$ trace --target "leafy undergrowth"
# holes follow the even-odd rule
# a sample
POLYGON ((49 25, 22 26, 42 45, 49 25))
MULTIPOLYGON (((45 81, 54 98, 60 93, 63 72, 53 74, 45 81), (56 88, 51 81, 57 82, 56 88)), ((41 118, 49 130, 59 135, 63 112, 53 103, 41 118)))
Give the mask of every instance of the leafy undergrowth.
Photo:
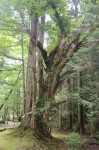
POLYGON ((91 137, 95 139, 97 142, 98 145, 99 143, 99 131, 97 132, 92 134, 91 137))
POLYGON ((57 140, 51 140, 53 141, 49 140, 50 141, 46 140, 41 140, 40 138, 36 137, 35 132, 34 134, 31 130, 23 131, 21 130, 23 129, 17 129, 17 128, 13 130, 8 130, 1 132, 0 133, 0 150, 65 150, 65 148, 63 144, 57 140))
POLYGON ((57 139, 64 141, 64 142, 66 149, 64 150, 79 150, 84 146, 87 144, 87 138, 82 137, 84 136, 79 136, 81 135, 75 132, 65 133, 67 132, 63 133, 65 132, 61 133, 63 132, 53 132, 52 136, 53 134, 53 138, 54 137, 57 139))

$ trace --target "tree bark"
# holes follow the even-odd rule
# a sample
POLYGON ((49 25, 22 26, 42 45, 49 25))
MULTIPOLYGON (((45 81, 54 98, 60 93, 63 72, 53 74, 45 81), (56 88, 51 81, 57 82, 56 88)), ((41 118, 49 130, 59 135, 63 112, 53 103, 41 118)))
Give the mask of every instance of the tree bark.
POLYGON ((33 19, 32 17, 31 23, 30 38, 30 42, 28 54, 28 58, 27 71, 26 88, 26 104, 25 113, 26 111, 25 116, 25 123, 26 127, 32 127, 34 130, 34 111, 36 99, 36 53, 37 45, 37 41, 38 33, 37 35, 38 25, 38 18, 36 15, 33 19))
MULTIPOLYGON (((43 71, 44 67, 43 69, 43 61, 42 56, 39 50, 38 53, 38 88, 39 100, 41 96, 42 98, 43 90, 43 81, 44 83, 43 71)), ((45 23, 45 16, 43 16, 39 19, 42 19, 40 20, 39 31, 39 40, 43 47, 44 41, 44 32, 42 28, 42 27, 45 23)))
POLYGON ((25 72, 24 59, 24 46, 23 39, 24 41, 23 36, 24 35, 21 35, 22 45, 21 44, 22 48, 22 74, 23 88, 23 108, 24 106, 23 114, 25 114, 26 102, 26 92, 24 91, 26 91, 25 87, 26 89, 25 82, 25 72))

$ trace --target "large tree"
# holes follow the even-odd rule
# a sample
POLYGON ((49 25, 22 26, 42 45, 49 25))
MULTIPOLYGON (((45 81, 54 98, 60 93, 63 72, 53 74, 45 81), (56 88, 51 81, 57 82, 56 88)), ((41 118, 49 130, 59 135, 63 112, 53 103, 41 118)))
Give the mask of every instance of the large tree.
MULTIPOLYGON (((72 73, 75 70, 66 70, 65 68, 71 59, 71 58, 78 50, 82 46, 84 41, 86 41, 88 35, 96 29, 99 25, 97 24, 93 27, 86 23, 82 16, 80 7, 81 1, 72 0, 68 3, 64 0, 51 0, 45 1, 47 0, 40 1, 37 0, 28 2, 27 0, 23 1, 14 1, 12 0, 9 4, 11 11, 7 11, 13 15, 8 17, 4 16, 5 22, 9 23, 8 19, 10 19, 10 23, 8 29, 6 23, 6 29, 13 32, 17 31, 17 34, 23 33, 23 32, 28 34, 29 41, 28 56, 27 67, 26 86, 24 94, 25 95, 24 106, 24 110, 25 118, 23 123, 27 128, 31 127, 36 130, 39 135, 50 136, 50 131, 49 124, 51 117, 51 108, 54 103, 54 97, 55 93, 60 85, 64 81, 64 77, 68 74, 72 73), (48 48, 48 44, 46 39, 45 42, 46 48, 43 47, 44 32, 45 31, 47 37, 51 40, 48 41, 53 44, 50 46, 55 48, 48 48), (39 54, 39 62, 38 69, 39 67, 38 85, 36 81, 37 80, 36 75, 36 61, 39 54), (41 21, 42 25, 41 26, 44 31, 41 34, 38 34, 39 29, 38 27, 40 18, 41 16, 41 21), (71 6, 73 6, 75 13, 71 15, 71 6), (37 88, 39 88, 38 99, 37 98, 37 88), (46 16, 46 20, 44 24, 44 19, 42 16, 46 16), (38 55, 37 48, 40 50, 38 55), (10 25, 14 24, 13 26, 10 25)), ((87 11, 87 4, 86 9, 87 11)), ((92 4, 95 5, 95 3, 92 4)), ((84 3, 85 5, 85 0, 84 3)))
MULTIPOLYGON (((42 87, 42 93, 44 94, 38 93, 40 94, 38 99, 36 103, 35 116, 35 128, 36 132, 40 135, 50 136, 50 129, 48 124, 50 120, 51 116, 51 106, 53 105, 54 101, 54 96, 57 89, 61 83, 64 79, 63 77, 67 75, 65 74, 71 73, 71 70, 67 71, 67 69, 63 74, 62 72, 65 66, 67 65, 71 58, 78 50, 83 43, 90 32, 93 31, 93 28, 88 30, 89 33, 87 35, 83 36, 82 32, 77 32, 73 37, 73 31, 72 33, 73 39, 72 37, 69 41, 68 36, 70 34, 69 27, 70 25, 68 17, 64 12, 65 10, 66 12, 66 8, 63 4, 65 3, 62 1, 58 2, 60 1, 55 0, 54 2, 50 0, 45 4, 45 5, 48 10, 49 8, 51 12, 52 10, 51 16, 54 20, 56 25, 59 29, 60 31, 58 35, 59 37, 57 46, 55 46, 54 50, 53 48, 49 54, 47 52, 43 47, 42 43, 38 40, 37 42, 37 26, 38 22, 36 17, 34 17, 32 22, 33 30, 32 37, 31 34, 31 29, 29 33, 30 38, 30 42, 32 46, 32 48, 31 52, 29 49, 29 55, 28 60, 28 61, 32 62, 30 64, 35 66, 34 60, 36 59, 36 55, 35 51, 36 47, 38 47, 41 53, 45 66, 46 69, 45 74, 46 74, 43 78, 43 80, 40 80, 42 87), (61 8, 61 6, 64 10, 63 12, 61 8)), ((27 103, 26 106, 30 108, 27 111, 28 116, 26 119, 26 123, 28 119, 29 120, 30 120, 29 116, 33 116, 29 114, 32 111, 34 112, 34 109, 30 109, 33 105, 33 103, 36 98, 36 91, 32 91, 35 89, 32 84, 35 84, 36 77, 31 80, 33 76, 35 73, 35 69, 31 67, 30 68, 31 72, 29 72, 29 76, 27 76, 27 84, 32 85, 29 89, 28 87, 26 93, 28 96, 26 99, 27 103), (32 95, 33 97, 30 96, 32 95)), ((30 122, 28 122, 29 127, 30 126, 30 122)))

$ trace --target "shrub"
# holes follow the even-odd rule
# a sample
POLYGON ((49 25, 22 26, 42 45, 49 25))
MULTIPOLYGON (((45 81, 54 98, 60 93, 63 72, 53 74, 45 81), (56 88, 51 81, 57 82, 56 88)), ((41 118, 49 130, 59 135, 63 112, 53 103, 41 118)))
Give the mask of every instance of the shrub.
POLYGON ((97 133, 94 133, 90 136, 92 137, 98 141, 99 141, 99 132, 95 132, 97 133))
POLYGON ((86 142, 86 140, 83 140, 81 139, 79 134, 74 132, 72 133, 71 133, 68 135, 66 145, 67 143, 68 150, 79 150, 83 144, 84 145, 86 142))

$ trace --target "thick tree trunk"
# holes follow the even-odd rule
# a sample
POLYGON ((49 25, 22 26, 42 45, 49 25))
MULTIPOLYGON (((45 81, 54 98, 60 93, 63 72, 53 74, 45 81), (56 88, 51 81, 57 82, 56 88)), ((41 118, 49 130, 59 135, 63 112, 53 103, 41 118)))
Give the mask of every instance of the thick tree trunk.
MULTIPOLYGON (((47 135, 46 130, 46 126, 44 122, 45 122, 45 110, 43 110, 44 104, 46 100, 45 99, 46 91, 44 85, 44 79, 43 68, 44 70, 43 63, 44 63, 43 60, 42 56, 39 50, 38 53, 38 101, 36 105, 36 113, 35 117, 36 123, 36 131, 40 136, 47 135)), ((42 28, 42 27, 45 23, 45 16, 43 16, 40 18, 39 31, 39 40, 43 47, 44 39, 44 32, 42 28)))
POLYGON ((36 109, 36 115, 35 119, 36 123, 36 130, 37 134, 41 136, 43 139, 43 136, 48 137, 50 137, 50 130, 48 126, 49 118, 49 114, 48 110, 50 109, 44 109, 44 106, 47 101, 48 101, 48 97, 46 97, 47 91, 42 98, 43 99, 41 99, 37 102, 36 109))
MULTIPOLYGON (((44 82, 43 84, 44 81, 43 72, 44 67, 43 69, 43 59, 41 54, 39 50, 38 53, 38 90, 39 100, 42 96, 43 92, 43 88, 44 84, 43 86, 44 82)), ((39 40, 43 47, 44 39, 44 32, 42 28, 42 27, 45 23, 45 16, 44 16, 40 18, 40 22, 39 31, 39 40)))
POLYGON ((36 54, 37 42, 37 38, 38 22, 38 17, 34 17, 31 21, 30 39, 29 51, 28 52, 28 57, 27 72, 26 87, 26 104, 25 113, 26 111, 25 116, 25 125, 28 127, 32 126, 30 127, 34 128, 34 110, 36 99, 36 54))

